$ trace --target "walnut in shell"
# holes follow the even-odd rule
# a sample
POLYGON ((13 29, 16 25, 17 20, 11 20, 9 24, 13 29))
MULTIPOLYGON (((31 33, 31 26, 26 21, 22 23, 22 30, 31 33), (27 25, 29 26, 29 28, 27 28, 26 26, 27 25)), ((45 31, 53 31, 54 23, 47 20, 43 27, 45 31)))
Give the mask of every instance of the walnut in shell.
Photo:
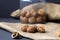
POLYGON ((20 20, 22 20, 23 16, 20 16, 20 20))
POLYGON ((32 9, 31 12, 31 16, 32 16, 36 17, 37 15, 37 14, 36 10, 32 9))
POLYGON ((26 23, 28 22, 28 18, 27 17, 23 17, 22 19, 21 17, 21 22, 26 23))
POLYGON ((44 22, 46 22, 46 15, 44 16, 42 16, 43 23, 44 22))
POLYGON ((28 20, 29 23, 35 23, 36 21, 35 17, 30 17, 28 20))
POLYGON ((21 28, 21 29, 23 32, 27 32, 28 25, 23 25, 21 28))
POLYGON ((36 18, 36 22, 39 23, 41 23, 43 21, 41 16, 40 16, 36 18))
POLYGON ((45 30, 43 26, 38 26, 37 28, 38 32, 43 33, 45 33, 45 30))
POLYGON ((24 11, 21 11, 20 15, 22 16, 26 16, 24 15, 28 12, 24 11))
POLYGON ((29 11, 28 10, 25 16, 27 17, 30 17, 31 15, 29 11))
POLYGON ((27 28, 27 32, 31 33, 35 33, 37 30, 35 26, 30 26, 27 28))
POLYGON ((45 15, 45 10, 43 9, 39 9, 38 12, 38 14, 42 16, 45 15))

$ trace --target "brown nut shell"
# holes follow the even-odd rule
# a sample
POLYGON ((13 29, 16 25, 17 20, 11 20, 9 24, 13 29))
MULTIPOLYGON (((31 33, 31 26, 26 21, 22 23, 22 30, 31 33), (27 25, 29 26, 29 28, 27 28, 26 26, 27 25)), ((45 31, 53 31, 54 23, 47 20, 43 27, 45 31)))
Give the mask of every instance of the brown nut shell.
POLYGON ((23 16, 20 16, 20 20, 22 20, 23 16))
POLYGON ((31 16, 37 17, 37 12, 35 12, 31 14, 33 15, 31 16))
POLYGON ((28 20, 29 23, 35 23, 36 21, 35 17, 30 17, 28 20))
POLYGON ((37 28, 38 32, 45 33, 45 31, 44 27, 40 26, 38 27, 37 28))
POLYGON ((43 9, 39 9, 38 12, 38 14, 42 16, 43 15, 45 15, 45 10, 43 9))
POLYGON ((35 26, 30 26, 27 28, 27 32, 30 33, 35 33, 37 30, 35 26))
POLYGON ((28 12, 24 11, 21 11, 20 15, 22 16, 26 16, 24 15, 28 12))
POLYGON ((29 11, 28 10, 25 16, 27 17, 30 17, 31 15, 29 11))
POLYGON ((46 16, 42 16, 42 20, 46 22, 46 16))
POLYGON ((28 22, 28 18, 26 17, 24 17, 20 20, 24 23, 27 23, 28 22))
POLYGON ((21 29, 23 32, 27 32, 28 25, 25 25, 21 27, 21 29))
POLYGON ((40 16, 36 18, 36 22, 39 23, 41 23, 43 21, 41 16, 40 16))
POLYGON ((31 16, 37 17, 35 16, 37 16, 37 12, 33 9, 31 11, 31 16))

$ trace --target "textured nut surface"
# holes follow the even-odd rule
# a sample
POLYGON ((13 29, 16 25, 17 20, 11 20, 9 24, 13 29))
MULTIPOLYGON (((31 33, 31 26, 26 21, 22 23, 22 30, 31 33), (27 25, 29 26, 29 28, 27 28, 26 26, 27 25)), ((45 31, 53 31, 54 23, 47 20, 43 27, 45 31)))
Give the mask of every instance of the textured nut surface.
POLYGON ((21 28, 21 29, 23 32, 27 32, 28 25, 23 25, 21 28))
POLYGON ((25 16, 27 17, 30 17, 31 15, 29 11, 28 10, 25 16))
POLYGON ((35 33, 37 30, 35 26, 30 26, 27 28, 27 32, 31 33, 35 33))
POLYGON ((39 15, 44 15, 45 14, 45 10, 43 9, 39 9, 38 12, 39 15))
POLYGON ((19 36, 20 36, 18 32, 14 32, 11 36, 13 38, 19 38, 19 36))
POLYGON ((23 16, 20 16, 20 20, 22 20, 23 16))
POLYGON ((35 16, 37 16, 37 12, 33 9, 31 11, 31 16, 37 17, 35 16))
POLYGON ((29 23, 35 23, 36 21, 35 17, 30 17, 28 20, 29 23))
POLYGON ((24 23, 27 23, 28 22, 28 18, 27 17, 23 17, 21 21, 24 23))
POLYGON ((33 12, 35 13, 32 13, 32 16, 36 17, 37 16, 37 12, 33 12))
POLYGON ((38 26, 40 27, 37 27, 38 32, 45 33, 45 30, 43 26, 38 26))
POLYGON ((43 23, 44 22, 46 22, 46 15, 44 16, 42 16, 43 23))
POLYGON ((36 22, 38 23, 42 22, 42 17, 40 16, 36 18, 36 22))
POLYGON ((21 11, 20 15, 22 16, 26 16, 24 15, 28 12, 24 11, 21 11))

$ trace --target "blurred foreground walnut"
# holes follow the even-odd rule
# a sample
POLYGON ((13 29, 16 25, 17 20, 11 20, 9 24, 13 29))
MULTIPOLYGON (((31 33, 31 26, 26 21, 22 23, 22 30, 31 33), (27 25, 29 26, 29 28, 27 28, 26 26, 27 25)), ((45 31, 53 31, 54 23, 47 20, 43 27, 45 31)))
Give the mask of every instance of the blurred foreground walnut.
POLYGON ((37 27, 38 32, 45 33, 45 30, 43 26, 38 26, 40 27, 37 27))
POLYGON ((23 25, 21 28, 21 29, 23 32, 27 32, 28 25, 23 25))
POLYGON ((28 22, 28 19, 29 18, 25 17, 20 16, 20 18, 21 22, 26 23, 28 22))
POLYGON ((30 26, 27 28, 27 32, 31 33, 35 33, 37 31, 36 26, 30 26))

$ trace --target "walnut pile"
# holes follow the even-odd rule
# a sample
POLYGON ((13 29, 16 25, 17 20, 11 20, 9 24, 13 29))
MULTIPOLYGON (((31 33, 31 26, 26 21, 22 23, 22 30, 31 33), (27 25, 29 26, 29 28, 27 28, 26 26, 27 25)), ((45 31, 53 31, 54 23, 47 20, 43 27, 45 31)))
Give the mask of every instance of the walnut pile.
POLYGON ((40 9, 37 11, 33 9, 30 11, 21 11, 20 17, 20 21, 23 23, 45 23, 46 21, 46 17, 45 10, 44 9, 40 9))
POLYGON ((21 27, 21 29, 23 32, 34 33, 37 31, 36 27, 37 26, 33 25, 28 26, 30 25, 25 25, 21 27))
POLYGON ((37 33, 35 32, 45 33, 46 31, 44 27, 43 26, 31 25, 25 25, 21 27, 21 31, 31 33, 37 33))

